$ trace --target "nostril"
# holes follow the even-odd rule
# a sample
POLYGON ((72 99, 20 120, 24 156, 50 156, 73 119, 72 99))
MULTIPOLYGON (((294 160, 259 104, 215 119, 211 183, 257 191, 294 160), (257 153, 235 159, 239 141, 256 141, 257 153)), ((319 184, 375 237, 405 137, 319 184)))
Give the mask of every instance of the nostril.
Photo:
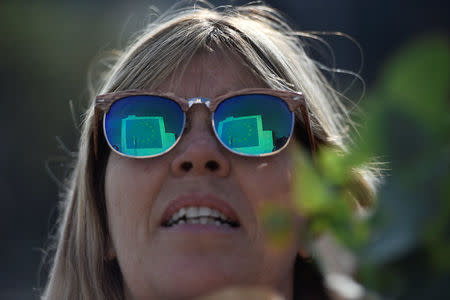
POLYGON ((209 160, 211 161, 209 161, 205 164, 205 168, 209 169, 211 171, 215 171, 219 169, 219 164, 215 161, 209 160))
POLYGON ((181 164, 181 168, 182 170, 187 172, 188 171, 191 169, 192 169, 193 165, 191 162, 184 162, 181 164))

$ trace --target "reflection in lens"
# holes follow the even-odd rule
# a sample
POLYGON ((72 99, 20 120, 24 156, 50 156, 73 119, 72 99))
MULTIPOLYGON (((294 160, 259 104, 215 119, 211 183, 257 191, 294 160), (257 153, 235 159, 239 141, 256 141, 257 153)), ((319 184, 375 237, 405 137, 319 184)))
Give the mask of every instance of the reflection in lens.
POLYGON ((288 141, 292 132, 293 124, 293 114, 289 109, 285 102, 277 97, 266 95, 244 95, 231 98, 222 102, 217 108, 214 114, 214 127, 219 138, 224 145, 239 153, 249 155, 260 155, 274 152, 284 147, 288 141))
POLYGON ((160 97, 144 95, 145 96, 132 96, 123 98, 115 102, 111 107, 105 118, 105 131, 107 139, 111 146, 119 152, 128 155, 136 157, 142 157, 160 154, 166 151, 172 147, 181 134, 184 123, 184 114, 178 104, 172 100, 160 97))

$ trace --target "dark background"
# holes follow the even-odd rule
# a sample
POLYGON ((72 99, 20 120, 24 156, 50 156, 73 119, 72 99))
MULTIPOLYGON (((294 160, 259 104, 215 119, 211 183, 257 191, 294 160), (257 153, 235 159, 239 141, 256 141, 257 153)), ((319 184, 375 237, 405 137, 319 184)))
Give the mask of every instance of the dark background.
MULTIPOLYGON (((38 289, 44 285, 46 274, 39 269, 49 232, 56 218, 55 210, 61 188, 52 176, 62 181, 68 173, 71 160, 58 144, 56 137, 61 139, 69 151, 76 151, 80 116, 88 102, 87 74, 90 67, 106 50, 124 47, 131 34, 145 25, 149 19, 149 8, 152 4, 163 11, 175 1, 146 1, 142 0, 124 1, 90 1, 86 0, 34 1, 1 0, 0 5, 0 79, 2 90, 0 116, 1 139, 0 156, 0 299, 38 299, 38 289), (75 122, 72 117, 69 101, 74 103, 75 122)), ((430 0, 426 1, 402 1, 382 0, 372 1, 350 0, 346 1, 324 0, 309 1, 266 1, 271 5, 283 11, 296 29, 307 31, 341 31, 355 38, 363 50, 364 64, 361 74, 369 88, 376 84, 378 71, 383 67, 383 61, 405 43, 417 36, 433 33, 448 34, 449 22, 448 17, 449 1, 430 0)), ((357 71, 361 63, 361 56, 356 44, 347 39, 331 36, 326 38, 333 48, 336 59, 336 67, 357 71)), ((243 3, 243 1, 211 1, 216 4, 243 3)), ((360 82, 355 89, 362 90, 360 82)), ((318 58, 323 51, 314 53, 318 58)), ((343 74, 342 82, 348 82, 343 74)))

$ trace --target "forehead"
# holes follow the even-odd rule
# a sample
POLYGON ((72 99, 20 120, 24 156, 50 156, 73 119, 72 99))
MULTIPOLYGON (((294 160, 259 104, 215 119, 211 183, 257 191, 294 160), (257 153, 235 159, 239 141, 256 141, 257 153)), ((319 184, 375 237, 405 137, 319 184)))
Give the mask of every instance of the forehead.
POLYGON ((248 88, 265 87, 262 81, 253 74, 239 59, 232 55, 224 54, 217 51, 211 53, 201 53, 197 54, 185 65, 180 65, 157 89, 157 91, 174 93, 175 95, 187 98, 198 97, 214 98, 232 91, 248 88))

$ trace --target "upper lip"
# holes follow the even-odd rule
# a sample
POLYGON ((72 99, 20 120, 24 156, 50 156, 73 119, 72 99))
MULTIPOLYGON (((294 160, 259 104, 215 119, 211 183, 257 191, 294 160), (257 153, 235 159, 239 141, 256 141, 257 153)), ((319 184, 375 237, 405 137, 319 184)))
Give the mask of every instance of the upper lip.
POLYGON ((205 194, 195 193, 189 193, 187 194, 183 194, 179 196, 169 203, 164 212, 162 216, 160 224, 164 224, 180 209, 184 207, 195 206, 202 206, 217 210, 226 216, 230 220, 238 224, 241 224, 235 211, 230 204, 223 200, 221 198, 209 193, 205 194))

